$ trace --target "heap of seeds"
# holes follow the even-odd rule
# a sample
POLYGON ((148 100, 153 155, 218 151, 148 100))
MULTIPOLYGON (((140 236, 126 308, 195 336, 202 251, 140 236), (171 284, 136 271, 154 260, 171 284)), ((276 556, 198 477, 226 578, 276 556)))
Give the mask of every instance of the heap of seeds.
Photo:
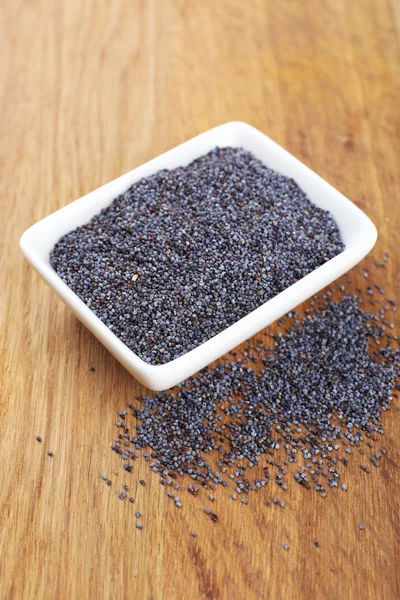
MULTIPOLYGON (((344 292, 344 286, 340 285, 341 299, 332 302, 332 290, 313 298, 302 319, 297 319, 297 312, 288 314, 284 333, 270 334, 272 347, 262 342, 249 347, 241 356, 204 370, 184 383, 176 392, 163 392, 141 398, 141 408, 129 407, 138 421, 135 434, 130 433, 125 421, 116 423, 122 431, 112 447, 131 469, 139 448, 151 447, 151 470, 160 474, 162 483, 172 484, 172 478, 186 475, 205 488, 233 484, 236 490, 231 499, 262 487, 269 482, 271 464, 279 469, 274 481, 282 490, 286 489, 285 477, 290 463, 295 463, 294 481, 307 488, 312 487, 325 498, 328 488, 337 487, 347 491, 347 485, 340 482, 342 465, 346 467, 353 447, 358 447, 369 438, 375 440, 382 432, 381 413, 390 407, 393 390, 400 372, 400 355, 397 338, 386 320, 388 305, 383 305, 378 316, 365 311, 359 298, 344 292), (250 482, 248 468, 262 466, 262 476, 250 482), (277 463, 270 459, 281 445, 287 460, 277 463), (254 362, 262 367, 257 372, 254 362)), ((376 467, 382 453, 376 452, 369 458, 376 467)), ((284 508, 285 503, 274 497, 273 502, 284 508)), ((194 494, 194 486, 190 485, 187 490, 194 494)))
POLYGON ((343 246, 337 226, 331 215, 312 204, 295 182, 267 167, 250 153, 237 148, 217 148, 186 166, 159 172, 136 183, 87 224, 64 236, 56 245, 51 255, 51 265, 68 285, 121 340, 144 360, 152 364, 165 363, 189 351, 234 323, 342 251, 343 246))

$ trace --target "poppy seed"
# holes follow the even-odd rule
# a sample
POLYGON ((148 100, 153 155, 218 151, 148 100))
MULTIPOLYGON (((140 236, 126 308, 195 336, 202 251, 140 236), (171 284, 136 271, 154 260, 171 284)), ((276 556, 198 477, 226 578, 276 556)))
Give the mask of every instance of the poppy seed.
POLYGON ((62 237, 51 252, 50 263, 61 278, 120 339, 143 360, 154 365, 166 363, 199 346, 341 252, 344 247, 337 224, 330 213, 312 204, 295 181, 271 169, 249 152, 239 148, 216 148, 185 166, 169 170, 165 169, 138 181, 88 222, 62 237))

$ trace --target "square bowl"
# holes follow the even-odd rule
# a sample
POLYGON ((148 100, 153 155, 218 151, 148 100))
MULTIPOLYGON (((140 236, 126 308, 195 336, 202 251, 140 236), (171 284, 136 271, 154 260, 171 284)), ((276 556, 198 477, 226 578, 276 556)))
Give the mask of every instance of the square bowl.
POLYGON ((377 237, 377 230, 369 218, 348 199, 283 148, 252 126, 241 122, 229 122, 205 132, 150 161, 79 199, 45 218, 28 229, 22 236, 20 242, 21 248, 27 259, 76 316, 138 381, 153 390, 165 390, 181 382, 243 342, 328 285, 355 265, 372 249, 377 237), (222 147, 230 146, 244 148, 274 170, 295 180, 314 204, 332 213, 339 228, 345 248, 342 252, 283 291, 232 325, 187 353, 167 363, 156 365, 146 363, 120 340, 64 282, 50 265, 50 254, 54 246, 62 236, 87 222, 137 181, 162 169, 171 169, 188 164, 217 146, 222 147))

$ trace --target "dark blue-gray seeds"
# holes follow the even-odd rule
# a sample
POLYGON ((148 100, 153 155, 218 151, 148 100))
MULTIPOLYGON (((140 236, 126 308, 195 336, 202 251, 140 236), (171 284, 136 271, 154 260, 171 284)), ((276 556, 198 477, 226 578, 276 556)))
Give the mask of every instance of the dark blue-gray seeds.
MULTIPOLYGON (((174 471, 181 475, 188 473, 203 485, 210 482, 223 483, 223 476, 214 470, 206 455, 214 451, 221 457, 221 465, 233 466, 238 460, 250 460, 252 465, 258 464, 261 457, 283 442, 289 459, 296 462, 299 455, 310 462, 295 475, 296 482, 308 488, 311 484, 325 498, 327 487, 336 487, 340 475, 333 462, 328 462, 329 472, 324 470, 325 457, 329 461, 333 447, 356 446, 371 435, 382 433, 381 414, 390 407, 394 387, 400 374, 400 350, 393 347, 378 317, 363 310, 356 296, 343 296, 339 302, 330 302, 329 292, 322 297, 322 306, 316 307, 296 325, 290 326, 285 333, 273 334, 274 347, 259 346, 254 350, 264 367, 258 373, 241 358, 202 370, 197 376, 189 379, 174 392, 162 392, 142 398, 143 405, 133 410, 138 422, 132 442, 138 448, 150 446, 154 455, 153 470, 163 474, 174 471)), ((245 479, 237 479, 238 494, 259 486, 249 486, 245 479)))
POLYGON ((166 363, 189 351, 234 323, 289 286, 341 252, 344 247, 336 223, 331 215, 312 204, 294 181, 273 171, 249 153, 237 148, 217 148, 185 167, 161 171, 134 184, 88 223, 64 236, 51 252, 51 265, 66 283, 121 340, 144 360, 152 364, 166 363))

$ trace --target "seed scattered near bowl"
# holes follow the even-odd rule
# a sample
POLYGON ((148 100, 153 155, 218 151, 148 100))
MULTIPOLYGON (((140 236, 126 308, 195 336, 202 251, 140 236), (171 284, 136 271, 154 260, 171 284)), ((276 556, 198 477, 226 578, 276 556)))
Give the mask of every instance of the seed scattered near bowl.
MULTIPOLYGON (((346 491, 348 486, 343 481, 343 473, 353 458, 364 454, 364 448, 370 448, 369 458, 373 465, 385 459, 386 450, 377 445, 378 437, 383 434, 382 413, 390 408, 400 372, 400 354, 398 337, 386 325, 386 315, 376 315, 366 310, 361 297, 347 293, 344 285, 340 284, 336 290, 332 288, 313 298, 300 314, 293 310, 280 321, 280 333, 268 332, 269 340, 258 339, 241 352, 234 351, 220 364, 206 368, 174 390, 143 397, 118 414, 123 420, 112 448, 120 457, 124 466, 133 463, 142 451, 152 473, 158 474, 178 509, 182 507, 181 497, 184 492, 214 502, 216 486, 229 487, 231 498, 245 504, 252 502, 252 492, 274 484, 284 491, 292 481, 304 488, 304 494, 314 490, 324 499, 336 488, 346 491), (132 418, 135 426, 129 429, 132 418)), ((264 505, 276 504, 284 508, 285 502, 274 497, 264 505)), ((218 516, 207 507, 203 511, 217 524, 218 516)), ((372 470, 364 464, 359 467, 368 474, 372 470)))
POLYGON ((217 522, 218 521, 218 517, 215 513, 211 513, 211 519, 213 522, 217 522))

